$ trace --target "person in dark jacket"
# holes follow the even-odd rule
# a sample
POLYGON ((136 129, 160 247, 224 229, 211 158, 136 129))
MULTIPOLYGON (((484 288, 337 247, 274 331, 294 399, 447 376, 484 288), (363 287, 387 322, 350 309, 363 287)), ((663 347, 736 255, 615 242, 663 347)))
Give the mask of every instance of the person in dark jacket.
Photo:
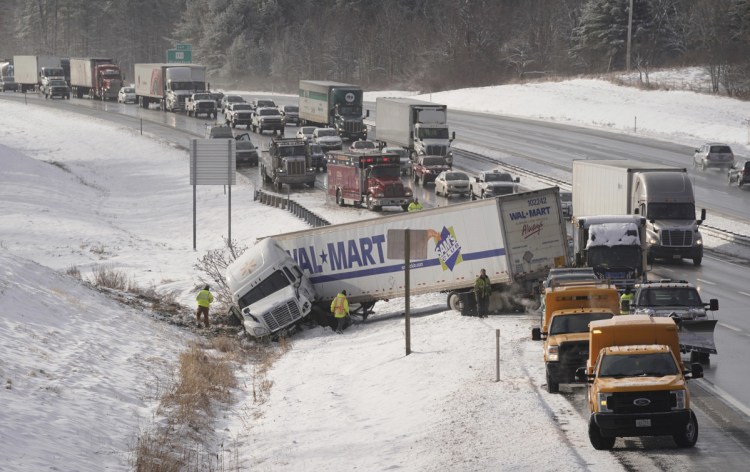
POLYGON ((487 317, 489 309, 489 302, 491 290, 491 284, 489 278, 486 274, 486 270, 483 268, 480 273, 475 282, 474 290, 477 306, 477 315, 480 317, 487 317))

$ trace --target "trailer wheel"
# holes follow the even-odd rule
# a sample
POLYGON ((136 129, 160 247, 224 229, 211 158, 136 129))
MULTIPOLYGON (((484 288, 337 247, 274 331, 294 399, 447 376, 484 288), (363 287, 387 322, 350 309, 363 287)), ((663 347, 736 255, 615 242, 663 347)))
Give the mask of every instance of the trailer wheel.
POLYGON ((673 439, 678 447, 683 448, 691 448, 696 444, 698 437, 698 425, 697 420, 692 410, 690 413, 690 419, 684 430, 680 433, 673 435, 673 439))
POLYGON ((454 310, 460 312, 462 307, 459 295, 459 292, 449 292, 447 299, 447 305, 449 309, 454 310))

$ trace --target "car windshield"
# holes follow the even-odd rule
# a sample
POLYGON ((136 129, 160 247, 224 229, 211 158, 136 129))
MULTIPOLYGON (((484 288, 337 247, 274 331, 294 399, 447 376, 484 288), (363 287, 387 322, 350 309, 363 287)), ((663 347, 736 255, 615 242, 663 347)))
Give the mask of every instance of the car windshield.
POLYGON ((560 200, 563 202, 572 202, 572 193, 566 192, 561 192, 560 195, 560 200))
POLYGON ((383 152, 393 153, 397 154, 401 157, 408 157, 408 152, 406 149, 402 148, 384 148, 383 152))
POLYGON ((369 141, 358 141, 352 144, 355 149, 375 149, 375 146, 373 142, 369 141))
POLYGON ((310 147, 310 149, 311 153, 316 154, 322 154, 323 152, 321 146, 318 144, 312 144, 310 147))
POLYGON ((240 141, 250 143, 248 144, 252 145, 252 142, 248 134, 246 133, 236 137, 237 142, 238 141, 240 141))
POLYGON ((225 98, 227 102, 243 102, 245 101, 242 97, 233 95, 231 96, 226 96, 225 98))
POLYGON ((444 158, 440 157, 426 157, 428 158, 423 158, 423 165, 428 166, 436 166, 442 165, 446 164, 444 158))
POLYGON ((260 115, 265 116, 274 115, 278 115, 280 114, 278 110, 273 108, 264 108, 266 109, 261 109, 259 112, 260 115))
POLYGON ((252 107, 248 104, 243 104, 236 104, 232 106, 232 109, 236 111, 239 110, 252 110, 252 107))
POLYGON ((285 106, 284 108, 285 112, 298 112, 298 107, 296 106, 285 106))
POLYGON ((489 173, 485 175, 485 182, 512 182, 513 180, 512 176, 507 173, 489 173))
POLYGON ((123 87, 123 92, 126 93, 133 93, 135 92, 134 88, 128 87, 124 88, 123 87))
POLYGON ((703 305, 697 290, 691 287, 653 287, 655 288, 642 289, 639 295, 637 302, 639 306, 647 306, 651 307, 668 306, 702 307, 703 305))
POLYGON ((450 181, 457 180, 465 180, 463 181, 469 180, 467 175, 463 173, 456 172, 453 172, 445 174, 445 179, 450 181))
POLYGON ((337 136, 337 134, 335 130, 331 129, 319 129, 317 132, 317 136, 320 137, 329 137, 333 136, 333 137, 337 136))
POLYGON ((644 376, 662 377, 668 375, 676 375, 678 370, 674 360, 670 353, 652 353, 650 354, 605 355, 602 359, 599 371, 599 377, 633 377, 644 376))
POLYGON ((667 220, 671 219, 680 220, 695 220, 695 207, 694 203, 649 203, 647 218, 650 220, 667 220))
POLYGON ((731 147, 724 145, 720 146, 711 146, 710 151, 712 153, 732 153, 731 147))
POLYGON ((266 107, 274 107, 276 106, 274 102, 270 100, 258 100, 257 103, 257 107, 261 108, 266 107))
POLYGON ((304 127, 302 128, 301 129, 301 133, 304 135, 312 135, 316 128, 314 127, 304 127))
POLYGON ((553 335, 571 333, 585 333, 589 331, 589 322, 594 321, 608 319, 612 318, 613 314, 604 312, 602 313, 585 313, 553 316, 550 326, 549 334, 553 335))

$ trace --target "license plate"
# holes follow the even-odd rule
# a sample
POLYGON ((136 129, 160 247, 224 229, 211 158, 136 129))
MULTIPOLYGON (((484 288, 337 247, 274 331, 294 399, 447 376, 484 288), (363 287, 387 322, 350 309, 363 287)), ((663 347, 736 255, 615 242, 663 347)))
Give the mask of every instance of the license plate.
POLYGON ((636 419, 635 422, 636 427, 651 427, 651 420, 649 419, 636 419))

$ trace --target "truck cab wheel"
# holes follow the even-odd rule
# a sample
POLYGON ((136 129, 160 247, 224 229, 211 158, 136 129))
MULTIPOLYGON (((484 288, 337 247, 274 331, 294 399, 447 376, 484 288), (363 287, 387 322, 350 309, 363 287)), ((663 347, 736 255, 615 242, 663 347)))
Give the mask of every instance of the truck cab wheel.
POLYGON ((345 204, 343 198, 341 194, 341 190, 339 189, 337 189, 336 196, 336 201, 337 205, 343 207, 345 204))
POLYGON ((548 393, 558 393, 559 391, 559 383, 553 381, 551 376, 549 370, 546 370, 546 375, 547 389, 548 393))
POLYGON ((678 447, 683 448, 691 448, 696 444, 698 437, 698 424, 694 413, 691 410, 690 414, 690 418, 683 432, 673 435, 673 439, 678 447))
POLYGON ((702 262, 702 256, 695 256, 697 257, 693 257, 693 265, 696 266, 700 266, 702 262))
POLYGON ((597 450, 609 450, 613 448, 616 438, 614 437, 603 437, 599 429, 594 420, 593 414, 591 415, 589 420, 588 435, 591 443, 593 447, 597 450))

